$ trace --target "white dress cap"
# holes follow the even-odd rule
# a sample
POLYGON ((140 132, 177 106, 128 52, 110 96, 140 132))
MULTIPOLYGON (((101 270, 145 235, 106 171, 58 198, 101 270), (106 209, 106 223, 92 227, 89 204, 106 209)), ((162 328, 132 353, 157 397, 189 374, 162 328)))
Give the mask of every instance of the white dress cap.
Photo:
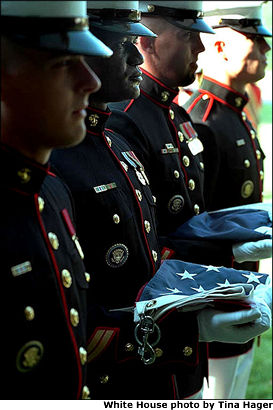
POLYGON ((148 6, 153 6, 151 5, 158 6, 172 8, 174 8, 184 10, 184 9, 189 10, 196 10, 201 11, 202 9, 202 1, 156 1, 150 0, 152 1, 139 1, 140 5, 140 10, 143 12, 147 12, 148 8, 148 6))
POLYGON ((138 10, 139 5, 138 3, 140 2, 136 1, 88 1, 87 4, 87 8, 90 9, 101 9, 105 8, 110 9, 121 9, 138 10))
POLYGON ((47 18, 54 17, 63 18, 86 17, 86 1, 35 1, 32 0, 28 1, 1 1, 1 14, 6 16, 29 17, 42 17, 47 18))
POLYGON ((204 16, 214 16, 237 19, 239 18, 258 19, 262 20, 262 7, 263 1, 224 1, 219 4, 224 7, 220 8, 216 1, 204 1, 203 6, 204 16))
POLYGON ((105 57, 109 57, 114 53, 106 45, 92 34, 88 29, 87 2, 83 1, 31 1, 1 1, 1 33, 23 46, 37 49, 52 50, 70 54, 78 54, 93 55, 105 57))

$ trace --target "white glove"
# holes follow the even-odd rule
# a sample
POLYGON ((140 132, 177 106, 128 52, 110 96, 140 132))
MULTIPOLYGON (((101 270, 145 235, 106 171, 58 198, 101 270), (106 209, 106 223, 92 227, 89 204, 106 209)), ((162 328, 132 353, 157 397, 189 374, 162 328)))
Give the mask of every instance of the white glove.
POLYGON ((259 241, 239 243, 232 246, 233 255, 236 262, 240 263, 248 261, 256 261, 272 257, 272 239, 264 239, 259 241))
POLYGON ((243 310, 232 312, 225 312, 213 309, 214 308, 206 308, 200 311, 197 316, 199 328, 199 341, 204 342, 211 342, 215 341, 222 342, 243 344, 269 329, 271 325, 271 317, 270 310, 266 304, 259 304, 247 310, 243 310))
POLYGON ((264 284, 260 284, 255 288, 252 299, 256 304, 260 302, 261 300, 265 302, 271 311, 272 313, 272 288, 271 284, 267 284, 263 285, 264 284))
POLYGON ((272 227, 266 226, 262 226, 257 228, 256 227, 255 231, 260 232, 260 233, 270 235, 272 239, 272 227))

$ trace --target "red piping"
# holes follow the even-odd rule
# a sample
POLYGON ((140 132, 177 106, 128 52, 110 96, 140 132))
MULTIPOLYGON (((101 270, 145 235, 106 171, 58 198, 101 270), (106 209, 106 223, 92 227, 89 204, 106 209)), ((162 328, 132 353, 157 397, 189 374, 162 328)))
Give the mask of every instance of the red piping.
POLYGON ((189 114, 192 109, 202 97, 202 94, 199 94, 199 95, 191 104, 186 111, 188 114, 189 114))
POLYGON ((133 99, 131 100, 130 100, 129 104, 125 107, 124 112, 126 112, 131 106, 134 102, 134 99, 133 99))
MULTIPOLYGON (((150 248, 146 235, 144 227, 144 220, 141 207, 139 203, 139 201, 135 191, 135 189, 131 181, 126 172, 120 163, 120 161, 116 155, 107 142, 105 135, 105 132, 103 132, 103 136, 106 144, 108 148, 114 156, 121 168, 123 173, 126 177, 128 182, 132 189, 132 190, 137 202, 141 217, 142 227, 142 229, 145 241, 152 264, 153 270, 153 276, 155 273, 155 266, 154 261, 152 257, 150 248)), ((114 131, 110 129, 106 128, 105 131, 109 131, 113 133, 114 133, 114 131)))
POLYGON ((47 235, 41 216, 39 209, 38 198, 38 194, 35 194, 34 196, 36 212, 43 236, 51 258, 52 262, 56 275, 57 281, 58 283, 65 314, 67 322, 68 329, 71 337, 75 353, 77 363, 79 380, 78 387, 77 398, 81 397, 80 396, 82 385, 82 371, 79 354, 78 347, 72 327, 70 323, 68 309, 66 300, 61 280, 58 266, 47 235))
POLYGON ((204 122, 206 121, 212 107, 214 101, 213 97, 211 98, 210 98, 208 106, 202 119, 203 123, 204 122))
POLYGON ((152 75, 153 74, 148 73, 145 69, 141 68, 142 72, 152 79, 157 83, 164 88, 165 88, 174 94, 177 94, 177 90, 176 92, 175 90, 170 88, 164 84, 159 80, 152 75))
POLYGON ((145 96, 156 104, 165 109, 169 109, 169 106, 164 105, 158 102, 158 101, 151 97, 151 96, 141 89, 141 93, 145 95, 145 96))
POLYGON ((233 92, 235 94, 236 94, 241 97, 246 101, 247 101, 247 100, 246 96, 240 93, 226 85, 218 81, 207 76, 203 76, 203 79, 206 79, 213 83, 217 84, 217 85, 221 86, 221 87, 233 92))

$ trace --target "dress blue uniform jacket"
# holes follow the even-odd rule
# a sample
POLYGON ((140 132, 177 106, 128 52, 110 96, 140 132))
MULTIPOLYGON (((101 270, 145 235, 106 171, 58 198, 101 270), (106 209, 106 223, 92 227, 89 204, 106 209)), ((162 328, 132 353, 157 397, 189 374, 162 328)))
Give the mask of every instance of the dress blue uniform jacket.
MULTIPOLYGON (((109 105, 113 111, 107 125, 117 131, 123 133, 145 166, 151 184, 151 188, 157 199, 158 230, 162 249, 162 257, 168 256, 195 263, 220 265, 231 267, 233 263, 231 246, 225 245, 216 241, 193 241, 180 238, 173 234, 183 223, 206 209, 204 192, 207 188, 204 184, 204 175, 206 168, 203 158, 204 150, 196 153, 195 148, 200 147, 199 140, 201 131, 196 132, 192 125, 191 118, 184 109, 173 102, 179 91, 171 89, 144 70, 140 97, 134 100, 109 105)), ((231 353, 249 349, 246 345, 236 345, 231 353)), ((225 352, 220 354, 229 355, 229 349, 225 348, 225 352)))
POLYGON ((230 266, 232 262, 232 256, 231 243, 224 246, 216 241, 201 241, 180 239, 172 234, 182 224, 194 216, 204 211, 203 187, 204 183, 204 167, 202 157, 202 152, 193 154, 190 148, 198 139, 191 130, 192 124, 189 116, 184 109, 172 102, 179 90, 170 89, 150 74, 144 71, 140 97, 135 100, 110 104, 113 111, 107 123, 109 127, 123 134, 144 165, 149 179, 152 191, 156 198, 158 230, 160 237, 163 258, 171 256, 190 262, 230 266), (194 140, 189 143, 190 139, 194 140))
MULTIPOLYGON (((248 97, 239 93, 223 84, 208 77, 204 76, 199 90, 195 91, 184 107, 190 115, 204 146, 205 181, 204 190, 207 210, 215 210, 223 208, 262 202, 263 178, 264 174, 263 161, 265 157, 258 140, 256 131, 243 110, 248 101, 248 97)), ((258 264, 253 261, 239 264, 234 263, 235 269, 258 271, 258 264)), ((234 351, 238 350, 238 346, 234 346, 234 351)))
POLYGON ((259 202, 262 200, 263 180, 263 166, 264 154, 260 146, 257 136, 257 132, 247 118, 243 110, 248 101, 247 95, 243 95, 214 80, 204 76, 200 89, 193 93, 185 105, 199 134, 204 146, 205 180, 205 189, 206 207, 207 211, 259 202))
POLYGON ((198 342, 198 329, 195 314, 184 314, 172 313, 159 324, 163 336, 157 346, 157 359, 153 365, 144 365, 137 353, 138 347, 134 335, 133 313, 113 310, 133 306, 140 290, 152 277, 160 265, 160 252, 156 230, 155 213, 156 206, 145 171, 141 163, 125 140, 110 129, 105 129, 105 123, 111 112, 88 108, 86 139, 79 145, 71 149, 54 151, 52 161, 58 172, 67 182, 74 196, 76 211, 78 232, 85 256, 85 263, 91 274, 91 278, 88 299, 88 383, 92 389, 91 396, 95 399, 165 399, 182 398, 197 392, 201 387, 207 372, 207 362, 206 345, 198 342), (176 368, 183 369, 182 375, 176 376, 176 368))
POLYGON ((37 164, 4 145, 0 146, 1 188, 1 213, 2 217, 0 226, 1 248, 2 299, 6 294, 5 303, 2 308, 3 330, 0 343, 2 352, 1 369, 3 374, 0 391, 0 399, 74 399, 88 396, 88 388, 84 386, 86 369, 86 292, 88 285, 83 262, 78 250, 79 246, 75 237, 72 219, 71 197, 66 186, 46 167, 37 164))

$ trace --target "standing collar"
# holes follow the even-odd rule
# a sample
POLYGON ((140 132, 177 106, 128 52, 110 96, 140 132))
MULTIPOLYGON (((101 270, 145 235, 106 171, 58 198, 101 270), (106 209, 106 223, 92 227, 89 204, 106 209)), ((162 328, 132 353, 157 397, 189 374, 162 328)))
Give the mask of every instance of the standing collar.
POLYGON ((27 158, 17 151, 4 144, 0 143, 0 161, 1 179, 1 183, 8 188, 14 190, 30 195, 32 195, 39 192, 42 184, 45 178, 49 173, 49 168, 48 164, 44 166, 27 158))
POLYGON ((199 91, 203 93, 208 92, 228 104, 234 109, 240 113, 248 102, 248 98, 247 94, 244 95, 238 92, 224 84, 217 81, 209 77, 204 76, 202 82, 200 86, 199 91))
POLYGON ((111 112, 109 108, 108 107, 106 111, 99 110, 99 109, 88 106, 86 110, 87 111, 87 115, 85 121, 88 134, 89 133, 97 135, 101 135, 103 133, 105 126, 106 122, 109 118, 111 114, 111 112))
POLYGON ((169 108, 174 99, 178 94, 179 90, 172 89, 167 86, 159 80, 142 68, 143 76, 142 74, 143 80, 141 83, 141 92, 157 104, 165 108, 169 108))

